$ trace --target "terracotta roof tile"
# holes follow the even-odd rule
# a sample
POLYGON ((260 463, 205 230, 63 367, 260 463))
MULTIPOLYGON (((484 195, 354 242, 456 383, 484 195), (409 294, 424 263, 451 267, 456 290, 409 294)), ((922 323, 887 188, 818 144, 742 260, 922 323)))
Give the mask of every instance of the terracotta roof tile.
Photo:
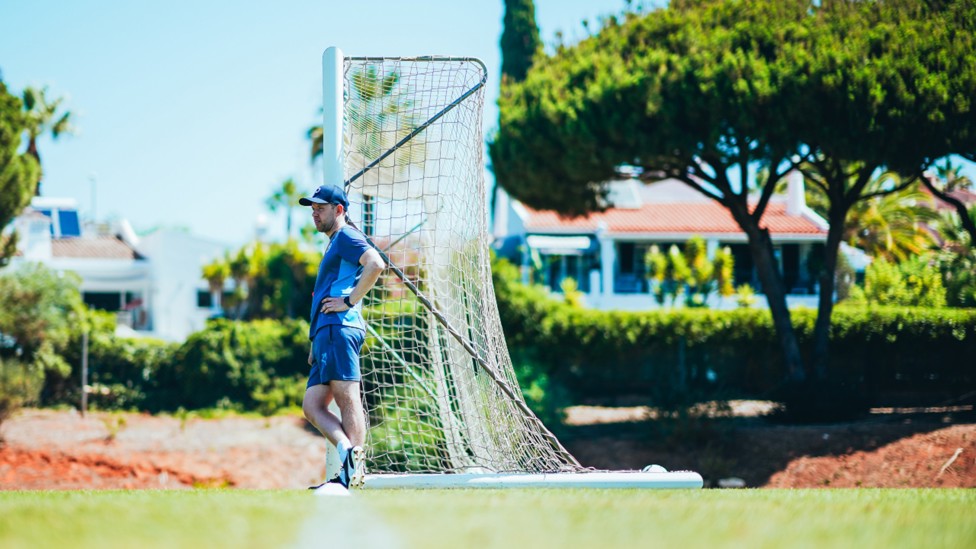
MULTIPOLYGON (((976 193, 966 189, 957 189, 948 193, 949 196, 959 201, 968 206, 976 203, 976 193)), ((930 205, 934 205, 937 210, 949 210, 954 211, 955 207, 949 203, 942 200, 934 196, 925 185, 918 187, 929 196, 930 205)))
POLYGON ((52 257, 69 258, 102 259, 126 259, 130 260, 143 259, 141 255, 119 238, 114 236, 99 236, 95 237, 52 238, 52 257))
MULTIPOLYGON (((560 217, 555 212, 535 210, 527 207, 526 229, 533 231, 555 230, 562 231, 573 230, 585 232, 595 231, 600 222, 606 223, 608 233, 698 233, 705 234, 728 233, 742 233, 729 211, 715 202, 675 202, 671 203, 646 203, 636 209, 613 209, 574 219, 560 217)), ((826 235, 826 230, 807 217, 796 215, 786 215, 786 203, 770 202, 762 221, 772 234, 826 235)))

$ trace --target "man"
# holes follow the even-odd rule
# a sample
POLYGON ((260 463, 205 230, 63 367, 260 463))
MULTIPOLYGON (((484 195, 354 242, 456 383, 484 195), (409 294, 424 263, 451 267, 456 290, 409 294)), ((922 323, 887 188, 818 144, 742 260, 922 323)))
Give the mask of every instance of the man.
POLYGON ((320 265, 313 293, 309 335, 311 346, 308 362, 311 368, 303 403, 304 416, 336 446, 342 464, 339 475, 327 482, 336 482, 347 488, 362 486, 364 472, 363 461, 366 426, 360 393, 361 376, 359 358, 365 335, 365 325, 361 310, 362 299, 374 285, 385 266, 381 256, 367 241, 364 235, 345 223, 349 203, 343 188, 325 185, 317 188, 311 197, 304 197, 299 200, 300 205, 311 207, 313 221, 317 230, 326 234, 330 241, 320 265), (339 409, 342 420, 327 408, 334 399, 339 409))

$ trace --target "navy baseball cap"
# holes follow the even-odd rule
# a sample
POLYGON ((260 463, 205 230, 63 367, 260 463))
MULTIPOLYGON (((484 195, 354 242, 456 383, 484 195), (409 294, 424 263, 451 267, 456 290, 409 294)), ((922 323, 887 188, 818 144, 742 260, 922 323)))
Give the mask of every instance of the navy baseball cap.
POLYGON ((345 193, 341 187, 330 185, 324 185, 315 189, 311 197, 303 197, 299 199, 299 204, 303 206, 309 206, 314 203, 323 204, 341 204, 348 210, 349 203, 345 193))

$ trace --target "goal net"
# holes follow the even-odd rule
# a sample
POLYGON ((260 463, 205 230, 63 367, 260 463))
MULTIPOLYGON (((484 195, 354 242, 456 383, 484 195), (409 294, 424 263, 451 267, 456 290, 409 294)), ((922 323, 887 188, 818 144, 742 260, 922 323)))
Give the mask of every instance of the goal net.
POLYGON ((324 133, 335 132, 337 143, 325 142, 326 178, 341 176, 352 204, 349 218, 387 259, 389 266, 363 304, 368 330, 362 357, 364 402, 368 420, 367 467, 370 473, 450 473, 579 471, 581 467, 525 404, 511 363, 500 324, 490 271, 482 119, 486 70, 479 60, 467 58, 346 58, 332 48, 326 52, 324 133), (328 97, 341 98, 331 110, 328 97))

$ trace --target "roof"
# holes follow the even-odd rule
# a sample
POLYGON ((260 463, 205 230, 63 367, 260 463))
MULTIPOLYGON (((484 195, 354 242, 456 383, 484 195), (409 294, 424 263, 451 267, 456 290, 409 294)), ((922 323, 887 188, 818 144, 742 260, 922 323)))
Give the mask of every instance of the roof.
MULTIPOLYGON (((948 196, 955 199, 968 206, 976 203, 976 193, 966 189, 957 189, 946 193, 948 196)), ((953 205, 935 196, 925 185, 919 186, 923 192, 929 195, 932 203, 937 210, 952 210, 956 209, 953 205)))
MULTIPOLYGON (((728 210, 714 201, 644 203, 638 208, 612 209, 578 218, 561 218, 556 212, 535 210, 526 207, 525 229, 530 232, 595 232, 602 224, 608 233, 697 234, 741 234, 742 230, 736 223, 728 210)), ((787 215, 785 202, 769 202, 761 223, 774 235, 826 235, 827 229, 808 217, 801 215, 787 215)))
POLYGON ((58 238, 51 238, 51 257, 60 258, 111 259, 140 260, 144 257, 119 238, 115 236, 104 235, 92 237, 58 238))

